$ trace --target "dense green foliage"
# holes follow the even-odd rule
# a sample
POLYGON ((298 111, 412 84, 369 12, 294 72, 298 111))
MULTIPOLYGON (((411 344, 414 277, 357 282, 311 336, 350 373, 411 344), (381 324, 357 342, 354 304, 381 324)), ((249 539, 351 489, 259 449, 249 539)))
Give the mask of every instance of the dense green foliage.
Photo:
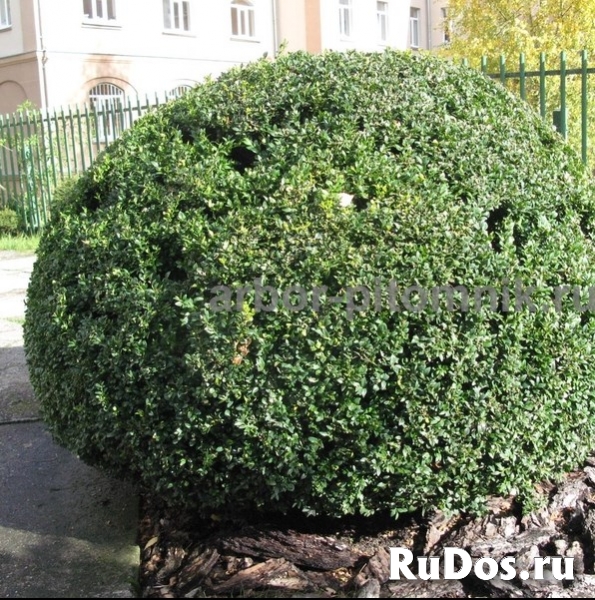
POLYGON ((91 463, 133 475, 169 500, 209 511, 233 508, 290 509, 334 515, 432 507, 477 509, 487 494, 506 494, 513 490, 530 499, 534 483, 576 465, 594 445, 595 365, 593 314, 575 310, 572 295, 564 297, 561 311, 490 310, 486 301, 481 310, 389 310, 386 292, 381 309, 347 315, 345 303, 329 301, 350 286, 395 282, 399 286, 501 286, 506 280, 539 287, 533 297, 540 309, 555 285, 594 285, 590 184, 578 157, 519 100, 477 72, 428 57, 388 51, 383 54, 291 54, 231 71, 139 121, 72 187, 42 239, 29 291, 25 340, 32 382, 56 439, 91 463), (216 285, 251 286, 257 278, 283 292, 297 283, 309 291, 305 310, 257 311, 251 290, 241 310, 224 311, 212 302, 216 285), (312 308, 314 286, 329 286, 318 310, 312 308))
POLYGON ((9 208, 0 208, 0 235, 13 235, 19 232, 19 218, 17 212, 9 208))

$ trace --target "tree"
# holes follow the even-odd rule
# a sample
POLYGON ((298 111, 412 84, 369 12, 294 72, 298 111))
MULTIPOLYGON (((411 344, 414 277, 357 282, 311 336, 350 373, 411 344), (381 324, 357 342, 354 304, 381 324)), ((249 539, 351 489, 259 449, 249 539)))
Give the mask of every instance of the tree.
POLYGON ((493 0, 487 3, 480 0, 449 0, 449 13, 455 25, 447 53, 454 56, 479 59, 483 55, 494 55, 502 53, 512 57, 524 53, 529 61, 538 59, 540 53, 557 54, 564 49, 571 55, 584 49, 591 50, 595 49, 595 0, 538 0, 532 4, 524 0, 493 0))
MULTIPOLYGON (((560 69, 560 53, 565 50, 568 70, 581 67, 581 53, 583 49, 591 53, 595 51, 595 0, 537 0, 533 3, 522 0, 493 0, 487 3, 479 0, 449 0, 449 16, 453 24, 451 42, 443 51, 445 55, 458 60, 466 58, 472 66, 479 67, 483 56, 487 57, 487 71, 494 74, 500 70, 500 56, 505 57, 507 71, 520 71, 520 55, 523 54, 527 71, 538 71, 542 52, 546 57, 548 70, 560 69)), ((581 148, 582 133, 581 80, 579 74, 568 75, 566 86, 566 100, 569 141, 577 150, 581 148)), ((545 102, 548 120, 561 104, 559 77, 548 77, 545 102)), ((527 80, 526 92, 528 102, 537 109, 540 101, 539 79, 534 77, 527 80)), ((595 134, 595 106, 589 106, 588 111, 588 137, 593 140, 595 134)), ((507 80, 508 88, 518 91, 519 79, 507 80)), ((595 152, 588 150, 589 163, 595 164, 595 152)))

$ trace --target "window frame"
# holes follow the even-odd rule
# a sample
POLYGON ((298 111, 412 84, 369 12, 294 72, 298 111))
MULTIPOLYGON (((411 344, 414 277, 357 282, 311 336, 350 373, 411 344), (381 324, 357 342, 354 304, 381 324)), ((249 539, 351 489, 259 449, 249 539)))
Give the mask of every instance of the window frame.
POLYGON ((124 111, 126 98, 126 93, 124 89, 117 85, 109 82, 100 82, 95 85, 89 90, 88 99, 94 114, 97 114, 97 131, 95 132, 94 141, 100 144, 110 143, 117 139, 116 131, 117 129, 120 133, 126 129, 125 124, 126 116, 124 111), (116 119, 110 119, 105 109, 111 110, 116 119), (113 90, 117 90, 116 94, 113 90))
POLYGON ((442 43, 445 45, 450 43, 451 39, 452 30, 452 26, 451 21, 448 14, 448 7, 441 7, 442 25, 442 43))
POLYGON ((190 0, 162 0, 163 14, 163 29, 165 33, 170 33, 182 35, 192 34, 191 4, 190 0), (176 19, 178 23, 176 27, 176 19))
POLYGON ((10 29, 12 26, 12 18, 10 4, 10 0, 0 0, 0 7, 5 10, 0 10, 0 31, 10 29), (4 13, 4 22, 2 19, 2 13, 4 13))
POLYGON ((168 101, 176 100, 184 95, 191 90, 193 86, 186 84, 179 84, 169 90, 166 95, 168 101))
POLYGON ((117 17, 116 0, 83 0, 83 21, 85 24, 101 26, 112 26, 117 25, 117 17), (91 10, 91 14, 87 14, 85 4, 89 3, 91 10), (103 16, 97 16, 100 11, 103 16), (100 5, 101 7, 101 11, 97 10, 100 5))
POLYGON ((353 39, 353 4, 352 0, 339 0, 339 35, 342 40, 349 40, 353 39))
POLYGON ((410 47, 413 49, 419 49, 421 46, 421 31, 420 27, 421 15, 421 9, 414 7, 410 7, 410 47), (414 39, 418 43, 414 43, 414 39))
POLYGON ((386 0, 377 0, 377 35, 379 43, 384 44, 388 44, 390 32, 389 25, 389 2, 386 0), (383 8, 380 8, 381 4, 383 8))
POLYGON ((248 0, 231 0, 230 6, 231 12, 231 38, 241 40, 257 40, 256 14, 256 8, 253 1, 248 0), (233 32, 235 27, 237 32, 233 32))

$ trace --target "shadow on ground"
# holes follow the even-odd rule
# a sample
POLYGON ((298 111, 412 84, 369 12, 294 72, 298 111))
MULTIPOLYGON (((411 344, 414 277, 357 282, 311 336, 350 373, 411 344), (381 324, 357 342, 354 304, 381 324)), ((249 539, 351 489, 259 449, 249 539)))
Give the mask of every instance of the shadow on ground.
POLYGON ((138 562, 135 525, 138 518, 134 492, 129 486, 109 478, 78 460, 65 450, 55 445, 42 423, 0 426, 0 572, 0 597, 93 597, 99 594, 111 596, 135 579, 138 562))
POLYGON ((26 366, 25 353, 23 347, 0 348, 0 423, 13 420, 36 418, 39 414, 38 406, 30 383, 26 366))
POLYGON ((138 516, 138 499, 132 487, 110 478, 83 463, 70 453, 55 444, 39 417, 39 407, 30 384, 22 338, 22 322, 25 311, 25 292, 34 257, 19 258, 0 252, 0 598, 54 598, 133 597, 132 588, 138 580, 139 550, 136 544, 138 516))

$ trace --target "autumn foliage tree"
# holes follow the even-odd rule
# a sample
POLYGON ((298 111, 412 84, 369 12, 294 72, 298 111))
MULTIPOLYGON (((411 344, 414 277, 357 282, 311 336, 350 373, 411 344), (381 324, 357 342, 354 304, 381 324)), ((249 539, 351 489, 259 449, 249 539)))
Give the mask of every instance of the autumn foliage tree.
POLYGON ((483 55, 497 55, 503 53, 513 58, 524 52, 528 60, 536 60, 542 51, 554 56, 564 49, 570 56, 584 49, 591 50, 595 49, 595 0, 538 0, 532 3, 524 0, 493 0, 487 3, 479 0, 449 0, 449 15, 453 23, 453 28, 448 51, 451 55, 478 59, 483 55))
MULTIPOLYGON (((498 72, 501 54, 505 57, 507 71, 518 71, 520 54, 524 54, 527 71, 538 70, 541 53, 546 55, 548 69, 559 69, 559 58, 562 51, 566 53, 569 69, 579 68, 581 61, 581 52, 586 49, 590 55, 595 51, 595 0, 537 0, 531 3, 524 0, 493 0, 487 3, 479 0, 449 0, 449 18, 452 24, 451 41, 443 51, 446 55, 458 60, 466 58, 472 66, 479 67, 483 56, 488 57, 488 72, 498 72)), ((581 81, 577 75, 570 75, 567 82, 567 104, 569 115, 569 139, 576 147, 580 147, 581 81)), ((547 96, 548 116, 560 103, 558 79, 550 77, 548 81, 547 96)), ((539 88, 538 77, 527 81, 527 94, 529 102, 538 107, 539 88)), ((589 120, 595 124, 595 107, 589 106, 589 120)), ((589 126, 589 138, 595 137, 595 127, 589 126)), ((519 83, 512 80, 507 84, 513 89, 519 83)))

